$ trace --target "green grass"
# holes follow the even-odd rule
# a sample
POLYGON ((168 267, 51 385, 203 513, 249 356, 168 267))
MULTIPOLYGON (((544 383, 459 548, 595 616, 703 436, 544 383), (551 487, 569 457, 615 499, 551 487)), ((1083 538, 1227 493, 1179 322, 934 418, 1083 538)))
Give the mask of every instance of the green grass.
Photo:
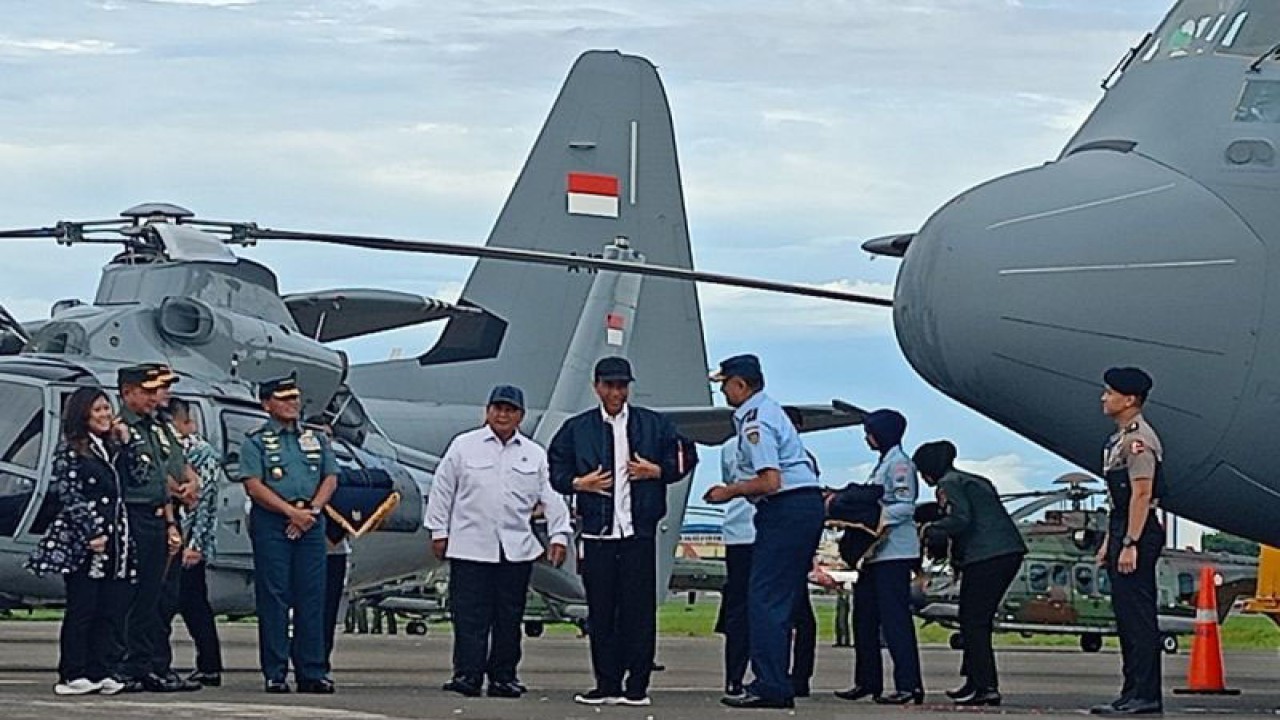
MULTIPOLYGON (((666 602, 659 609, 659 630, 662 635, 678 637, 712 637, 719 605, 713 596, 700 594, 696 603, 691 605, 683 598, 666 602)), ((1227 650, 1272 650, 1280 648, 1280 628, 1267 617, 1254 615, 1242 616, 1236 615, 1228 619, 1221 631, 1223 647, 1227 650)), ((997 635, 995 643, 998 647, 1078 647, 1078 637, 1073 635, 1037 635, 1027 638, 1011 633, 997 635)), ((819 642, 832 643, 834 630, 834 605, 820 601, 815 608, 819 629, 819 642)), ((59 621, 62 615, 61 610, 16 610, 0 614, 1 621, 59 621)), ((917 620, 918 641, 926 645, 945 645, 952 631, 936 625, 924 625, 917 620)), ((547 625, 545 632, 550 636, 569 636, 577 634, 577 628, 567 624, 547 625)), ((448 632, 448 623, 441 623, 432 632, 448 632)), ((1106 640, 1108 647, 1119 647, 1113 637, 1106 640)), ((1190 638, 1183 638, 1183 648, 1189 648, 1190 638)))

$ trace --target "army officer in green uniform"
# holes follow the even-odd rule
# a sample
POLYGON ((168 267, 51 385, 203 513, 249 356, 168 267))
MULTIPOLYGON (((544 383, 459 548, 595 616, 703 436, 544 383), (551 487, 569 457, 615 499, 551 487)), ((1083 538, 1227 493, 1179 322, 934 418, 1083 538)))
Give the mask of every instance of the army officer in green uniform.
POLYGON ((260 662, 268 693, 289 693, 287 675, 291 657, 299 692, 326 694, 334 692, 325 653, 323 621, 326 559, 325 518, 322 511, 336 488, 338 465, 325 435, 299 425, 301 394, 293 375, 261 383, 258 394, 271 420, 248 436, 240 448, 240 479, 253 502, 250 518, 250 534, 254 553, 256 610, 259 622, 260 662), (292 643, 290 639, 290 609, 293 622, 292 643))

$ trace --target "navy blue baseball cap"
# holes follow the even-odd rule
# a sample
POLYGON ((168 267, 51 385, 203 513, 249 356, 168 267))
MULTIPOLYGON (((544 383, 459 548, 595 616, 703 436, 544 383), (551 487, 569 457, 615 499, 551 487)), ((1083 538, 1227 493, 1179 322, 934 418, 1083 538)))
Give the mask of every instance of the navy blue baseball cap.
POLYGON ((744 354, 731 357, 720 362, 719 369, 709 375, 709 379, 716 382, 722 382, 734 376, 748 380, 763 380, 763 372, 758 357, 750 354, 744 354))
POLYGON ((604 357, 596 363, 594 370, 594 378, 596 382, 631 382, 635 380, 630 363, 624 357, 604 357))
POLYGON ((489 396, 488 404, 504 403, 513 406, 522 411, 525 410, 524 397, 522 390, 518 387, 510 385, 498 385, 493 388, 489 396))

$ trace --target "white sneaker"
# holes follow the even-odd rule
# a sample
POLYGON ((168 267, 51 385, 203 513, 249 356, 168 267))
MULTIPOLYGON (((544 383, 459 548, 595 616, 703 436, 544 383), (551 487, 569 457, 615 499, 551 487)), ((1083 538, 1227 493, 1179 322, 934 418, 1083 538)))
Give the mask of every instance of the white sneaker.
POLYGON ((612 704, 617 705, 638 707, 651 706, 651 700, 649 696, 645 695, 638 697, 629 697, 625 695, 624 696, 615 698, 612 704))
POLYGON ((102 683, 90 681, 86 678, 78 678, 69 682, 62 682, 55 685, 54 689, 55 695, 68 696, 84 695, 99 692, 102 688, 102 683))
POLYGON ((117 694, 123 690, 125 686, 122 682, 113 677, 105 677, 100 683, 100 694, 109 696, 117 694))

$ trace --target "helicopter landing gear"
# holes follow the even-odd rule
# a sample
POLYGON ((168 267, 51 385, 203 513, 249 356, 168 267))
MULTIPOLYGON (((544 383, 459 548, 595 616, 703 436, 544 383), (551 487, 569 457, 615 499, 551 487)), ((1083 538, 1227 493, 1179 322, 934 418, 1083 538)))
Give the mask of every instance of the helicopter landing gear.
POLYGON ((526 637, 535 638, 542 636, 545 628, 543 623, 539 621, 526 621, 523 626, 523 630, 526 637))
POLYGON ((962 634, 958 632, 954 632, 949 636, 948 643, 949 647, 953 650, 960 651, 964 649, 964 639, 962 634))
POLYGON ((1081 650, 1087 653, 1096 653, 1101 650, 1103 643, 1103 639, 1101 635, 1096 633, 1088 633, 1080 635, 1080 644, 1081 650))
POLYGON ((1179 641, 1177 636, 1171 633, 1165 633, 1161 635, 1161 647, 1164 653, 1171 655, 1177 654, 1179 647, 1179 641))
POLYGON ((426 636, 428 632, 428 627, 425 621, 418 620, 408 622, 405 628, 405 632, 410 635, 426 636))

